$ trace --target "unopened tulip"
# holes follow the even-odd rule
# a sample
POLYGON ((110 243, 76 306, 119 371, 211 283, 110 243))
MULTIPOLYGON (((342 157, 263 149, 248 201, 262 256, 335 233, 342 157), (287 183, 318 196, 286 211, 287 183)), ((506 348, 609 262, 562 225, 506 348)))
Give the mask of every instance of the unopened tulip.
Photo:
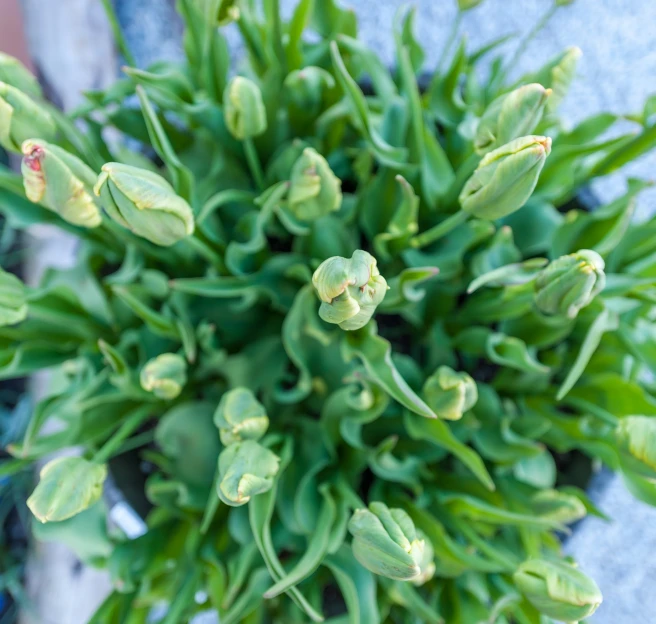
POLYGON ((344 330, 355 330, 364 326, 371 318, 376 308, 383 300, 388 288, 387 283, 378 271, 376 259, 367 252, 356 249, 351 259, 335 256, 324 261, 316 270, 311 280, 322 302, 319 312, 320 317, 327 322, 337 324, 344 330))
POLYGON ((222 443, 226 446, 244 440, 259 440, 267 430, 269 422, 264 406, 257 400, 251 390, 240 387, 226 392, 221 399, 214 416, 214 421, 219 430, 222 443))
POLYGON ((260 89, 253 81, 241 76, 233 78, 227 86, 224 93, 224 113, 225 121, 229 131, 236 139, 243 140, 257 136, 266 131, 267 127, 266 111, 260 89))
POLYGON ((463 372, 457 372, 446 366, 440 366, 434 374, 426 380, 423 390, 423 395, 427 403, 440 419, 457 420, 462 418, 463 414, 474 406, 478 399, 478 395, 476 383, 471 376, 463 372))
POLYGON ((564 316, 570 318, 575 318, 580 310, 591 303, 594 298, 604 289, 606 281, 604 270, 605 264, 603 258, 596 252, 589 250, 581 250, 575 253, 563 256, 551 262, 540 272, 535 280, 535 305, 543 314, 564 316))
POLYGON ((41 204, 60 215, 63 219, 72 224, 88 228, 97 227, 101 222, 101 212, 93 192, 93 187, 97 177, 93 170, 77 157, 59 147, 38 139, 32 139, 24 142, 22 146, 23 158, 21 167, 26 195, 30 201, 41 204))
POLYGON ((148 361, 141 371, 140 378, 141 385, 144 390, 151 392, 159 398, 167 400, 175 399, 181 392, 187 380, 186 371, 187 367, 186 362, 183 357, 177 354, 169 353, 164 353, 148 361))

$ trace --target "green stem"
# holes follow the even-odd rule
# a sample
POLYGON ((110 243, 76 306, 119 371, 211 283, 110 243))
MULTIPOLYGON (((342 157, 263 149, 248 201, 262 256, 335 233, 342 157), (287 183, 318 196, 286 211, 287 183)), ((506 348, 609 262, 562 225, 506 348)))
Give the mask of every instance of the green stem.
POLYGON ((261 164, 252 138, 247 138, 243 140, 244 150, 248 165, 255 181, 258 190, 263 191, 265 187, 264 176, 261 164))
POLYGON ((481 157, 474 152, 457 168, 454 180, 448 189, 444 197, 441 201, 441 206, 448 211, 454 206, 458 206, 458 198, 465 184, 474 172, 480 162, 481 157))
POLYGON ((205 202, 196 220, 199 225, 215 211, 226 204, 234 202, 252 202, 257 195, 251 191, 235 189, 227 189, 216 193, 205 202))
POLYGON ((547 12, 542 16, 523 40, 519 44, 512 58, 500 73, 497 81, 497 85, 502 84, 510 71, 517 66, 521 58, 530 44, 537 35, 544 29, 559 7, 554 1, 547 12))
POLYGON ((194 596, 201 577, 201 573, 199 569, 195 569, 188 572, 181 586, 175 594, 175 596, 170 606, 166 616, 160 624, 177 624, 188 620, 183 619, 183 614, 187 608, 194 604, 194 596))
POLYGON ((614 427, 618 426, 619 422, 619 419, 604 409, 586 400, 570 397, 565 400, 566 404, 574 408, 590 414, 604 422, 614 427))
POLYGON ((456 213, 448 217, 442 222, 418 235, 410 240, 410 245, 414 248, 419 248, 424 247, 438 240, 466 221, 470 215, 466 212, 461 210, 456 213))
POLYGON ((105 444, 97 451, 92 460, 94 463, 104 463, 113 456, 127 438, 150 416, 152 408, 148 404, 136 410, 123 422, 119 428, 105 444))
POLYGON ((441 54, 436 67, 436 73, 440 73, 442 68, 455 41, 462 21, 463 13, 459 10, 455 20, 453 20, 449 35, 441 54))
POLYGON ((194 234, 184 239, 187 245, 200 255, 219 271, 224 275, 227 271, 224 262, 221 256, 213 250, 210 244, 201 238, 197 230, 194 234))
POLYGON ((101 0, 116 42, 127 64, 136 67, 136 61, 128 46, 122 31, 113 5, 112 0, 101 0))

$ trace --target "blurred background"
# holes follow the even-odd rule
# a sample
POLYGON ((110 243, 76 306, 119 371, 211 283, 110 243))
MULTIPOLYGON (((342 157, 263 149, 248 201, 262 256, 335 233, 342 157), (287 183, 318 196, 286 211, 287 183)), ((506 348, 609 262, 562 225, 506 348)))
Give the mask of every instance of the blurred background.
MULTIPOLYGON (((568 46, 576 45, 584 51, 578 74, 561 112, 570 124, 595 112, 638 113, 647 97, 656 91, 656 2, 652 0, 577 0, 559 12, 534 40, 514 71, 519 75, 538 66, 568 46)), ((81 102, 83 90, 107 87, 120 72, 121 59, 117 55, 100 0, 0 0, 0 51, 16 56, 34 70, 51 100, 68 111, 81 102)), ((110 584, 104 573, 83 567, 64 546, 31 541, 27 556, 28 525, 21 496, 30 487, 29 474, 26 483, 0 479, 0 624, 83 624, 107 593, 110 584)), ((649 553, 656 552, 656 511, 632 499, 619 480, 600 470, 593 482, 591 496, 613 520, 610 524, 594 518, 583 521, 566 541, 564 546, 599 583, 605 601, 593 619, 600 624, 653 624, 656 620, 656 563, 649 553)), ((157 60, 175 60, 181 53, 181 27, 175 12, 175 0, 114 0, 121 25, 139 65, 145 66, 157 60)), ((525 35, 543 16, 552 0, 487 0, 464 16, 460 31, 475 49, 506 34, 525 35)), ((354 8, 360 18, 360 37, 390 62, 393 58, 392 25, 396 11, 405 3, 395 0, 342 0, 342 4, 354 8)), ((436 64, 456 13, 454 1, 416 0, 418 37, 427 51, 427 72, 436 64)), ((52 230, 33 231, 28 263, 24 270, 27 281, 36 279, 45 266, 56 264, 60 266, 74 262, 74 251, 68 239, 52 230)), ((656 170, 656 154, 650 154, 631 166, 619 176, 604 178, 591 189, 606 202, 623 193, 627 174, 652 179, 656 170)), ((0 386, 0 449, 3 430, 27 408, 19 399, 22 388, 0 386)), ((656 211, 656 189, 640 194, 637 219, 656 211)), ((6 235, 0 235, 0 261, 5 268, 13 262, 14 244, 6 235)), ((241 50, 232 36, 232 54, 238 67, 241 50)), ((293 0, 281 0, 286 15, 295 4, 293 0)), ((516 39, 506 43, 510 55, 516 39)))

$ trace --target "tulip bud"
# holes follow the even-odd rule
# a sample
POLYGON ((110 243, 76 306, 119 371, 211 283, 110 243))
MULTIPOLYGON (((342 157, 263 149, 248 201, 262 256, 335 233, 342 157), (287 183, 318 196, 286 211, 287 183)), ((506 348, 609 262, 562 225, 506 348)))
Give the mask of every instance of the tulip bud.
POLYGON ((575 318, 580 310, 591 303, 595 296, 603 290, 606 282, 604 271, 605 264, 603 258, 595 252, 590 250, 581 250, 573 254, 563 256, 549 263, 538 275, 534 282, 535 290, 535 305, 543 314, 564 316, 570 318, 575 318))
POLYGON ((485 111, 479 122, 474 141, 476 151, 479 155, 483 155, 517 138, 531 134, 535 129, 541 118, 548 98, 551 93, 551 89, 546 89, 540 84, 534 83, 519 88, 494 100, 485 111))
POLYGON ((181 392, 187 380, 186 371, 187 367, 184 358, 179 355, 171 353, 164 353, 148 361, 141 371, 140 378, 140 382, 143 389, 154 394, 158 398, 166 400, 171 400, 176 398, 181 392))
POLYGON ((124 227, 160 246, 171 246, 194 232, 194 220, 192 210, 185 200, 178 196, 168 182, 157 174, 144 169, 117 163, 105 163, 94 188, 94 193, 99 196, 105 209, 111 218, 124 227))
POLYGON ((459 420, 465 412, 471 409, 477 403, 478 395, 476 383, 471 376, 463 372, 457 372, 446 366, 440 366, 434 374, 426 380, 423 390, 423 394, 426 402, 439 418, 450 420, 459 420))
POLYGON ((530 197, 537 183, 539 175, 551 150, 551 138, 532 135, 516 139, 486 154, 460 193, 459 200, 463 211, 481 219, 492 220, 504 217, 520 209, 530 197))
POLYGON ((551 112, 555 111, 565 97, 574 78, 579 59, 583 55, 579 47, 572 47, 567 49, 557 62, 551 68, 551 81, 550 85, 553 90, 553 96, 547 103, 547 110, 551 112))
POLYGON ((644 465, 649 470, 647 472, 656 471, 656 418, 648 416, 633 415, 622 418, 616 430, 616 436, 619 448, 644 465))
POLYGON ((420 586, 431 580, 434 576, 436 571, 436 566, 434 560, 434 548, 428 539, 417 529, 417 535, 424 544, 423 554, 419 563, 420 571, 419 575, 409 581, 414 585, 420 586))
POLYGON ((40 472, 40 481, 32 494, 27 501, 27 505, 38 520, 42 522, 59 522, 72 517, 90 507, 99 500, 107 473, 106 465, 96 464, 79 457, 68 457, 56 458, 47 463, 40 472))
POLYGON ((229 391, 223 395, 214 415, 214 421, 220 432, 221 441, 225 446, 245 440, 259 440, 267 430, 270 421, 262 404, 256 399, 251 390, 239 387, 229 391))
POLYGON ((476 7, 477 6, 482 3, 483 0, 457 0, 459 10, 466 11, 476 7))
POLYGON ((530 559, 521 564, 513 576, 515 585, 535 608, 548 617, 565 622, 577 622, 592 615, 602 602, 602 595, 595 582, 573 566, 564 562, 530 559))
POLYGON ((215 14, 212 16, 215 24, 219 26, 224 26, 239 19, 240 15, 240 11, 238 5, 238 0, 219 0, 219 3, 215 10, 215 14))
POLYGON ((238 506, 248 503, 251 497, 267 491, 272 487, 274 478, 278 471, 279 465, 279 458, 271 451, 251 439, 228 445, 220 454, 218 463, 219 479, 217 486, 217 492, 220 499, 225 503, 231 506, 238 506))
POLYGON ((332 89, 335 85, 335 81, 332 75, 321 67, 307 66, 289 73, 284 82, 288 103, 304 115, 315 116, 321 111, 325 89, 332 89))
POLYGON ((334 174, 324 157, 312 148, 305 148, 292 168, 288 200, 289 209, 299 220, 307 222, 317 219, 339 209, 342 201, 341 182, 334 174))
POLYGON ((551 520, 558 523, 565 524, 574 522, 586 516, 587 511, 585 506, 579 498, 573 495, 553 489, 547 489, 540 491, 531 498, 531 505, 534 512, 537 516, 551 520))
POLYGON ((17 277, 12 274, 7 272, 0 268, 0 327, 17 324, 26 318, 28 310, 26 299, 24 284, 17 277))
POLYGON ((252 81, 244 77, 238 76, 233 78, 227 86, 224 93, 224 112, 225 122, 230 132, 235 138, 242 140, 257 136, 266 131, 267 127, 266 111, 259 87, 252 81))
POLYGON ((364 326, 371 318, 376 308, 384 298, 388 287, 385 280, 378 271, 376 259, 367 252, 357 249, 350 259, 336 256, 326 260, 318 267, 311 280, 322 302, 319 311, 320 316, 325 322, 337 324, 344 330, 355 330, 364 326))
POLYGON ((9 151, 20 152, 20 148, 23 142, 34 137, 51 140, 56 133, 56 126, 51 114, 35 102, 27 95, 18 89, 4 82, 0 82, 0 145, 9 151))
POLYGON ((75 225, 90 228, 97 227, 101 222, 101 213, 93 194, 93 187, 96 180, 96 174, 83 161, 59 147, 40 140, 26 140, 22 146, 23 158, 21 167, 26 195, 30 201, 41 204, 60 215, 63 219, 75 225))
POLYGON ((34 75, 17 59, 9 55, 0 52, 0 81, 12 86, 26 94, 32 98, 40 98, 42 95, 40 87, 34 75))
POLYGON ((353 554, 360 564, 375 574, 396 580, 405 581, 416 579, 421 573, 421 563, 427 564, 424 560, 425 541, 418 539, 413 521, 405 511, 397 508, 391 509, 379 502, 374 502, 369 505, 369 509, 359 509, 354 512, 347 526, 353 537, 352 546, 353 554))

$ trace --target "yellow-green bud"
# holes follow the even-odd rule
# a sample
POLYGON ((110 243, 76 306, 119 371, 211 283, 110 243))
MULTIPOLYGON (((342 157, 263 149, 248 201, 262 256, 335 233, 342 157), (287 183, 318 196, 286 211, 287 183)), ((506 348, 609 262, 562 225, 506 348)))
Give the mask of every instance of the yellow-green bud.
POLYGON ((531 506, 534 513, 538 516, 560 523, 565 524, 574 522, 586 516, 587 511, 585 506, 581 500, 573 495, 553 489, 548 489, 540 491, 531 498, 531 506))
POLYGON ((537 183, 540 173, 551 150, 551 138, 531 135, 516 139, 486 154, 460 193, 459 199, 462 209, 467 213, 481 219, 492 220, 504 217, 520 209, 530 197, 537 183))
POLYGON ((105 163, 93 191, 100 198, 103 206, 112 219, 135 234, 161 246, 171 246, 194 232, 194 219, 192 211, 187 202, 177 195, 169 183, 157 174, 137 167, 116 163, 105 163))
POLYGON ((480 119, 474 140, 475 149, 479 155, 483 155, 517 138, 531 134, 539 123, 551 90, 544 88, 541 84, 533 83, 519 88, 494 100, 488 107, 480 119))
POLYGON ((288 199, 289 210, 301 221, 310 222, 339 209, 342 201, 341 182, 334 174, 325 158, 314 149, 309 147, 304 149, 301 155, 295 163, 292 169, 288 199))
POLYGON ((16 276, 0 268, 0 327, 17 324, 26 318, 28 312, 28 308, 26 300, 25 286, 16 276))
POLYGON ((40 86, 36 78, 19 60, 12 56, 0 52, 0 81, 12 86, 28 95, 32 98, 40 98, 42 95, 40 86))
POLYGON ((616 430, 616 436, 619 448, 631 457, 641 463, 647 468, 646 472, 651 473, 656 472, 656 417, 637 415, 630 415, 622 418, 616 430))
POLYGON ((93 188, 97 175, 83 161, 59 147, 38 139, 31 139, 24 142, 22 146, 23 158, 21 167, 26 195, 31 202, 39 203, 57 213, 65 220, 75 225, 90 228, 97 227, 101 222, 101 213, 93 193, 93 188))
POLYGON ((279 465, 279 458, 271 451, 251 439, 229 445, 221 452, 218 463, 219 479, 217 486, 217 494, 222 501, 231 506, 238 506, 248 503, 252 496, 268 491, 272 487, 274 478, 278 471, 279 465))
POLYGON ((470 10, 470 9, 474 8, 479 5, 484 1, 482 0, 457 0, 459 10, 464 11, 470 10))
POLYGON ((214 23, 219 26, 224 26, 239 19, 240 15, 240 11, 238 5, 238 0, 219 0, 218 7, 216 7, 214 15, 211 16, 214 23))
POLYGON ((589 250, 581 250, 576 253, 560 257, 547 265, 538 275, 534 282, 535 292, 535 305, 543 314, 563 316, 570 318, 575 318, 580 310, 591 303, 595 296, 604 289, 606 280, 604 272, 605 263, 602 257, 596 252, 589 250))
POLYGON ((596 583, 575 567, 564 562, 530 559, 521 564, 513 576, 515 585, 533 606, 544 615, 562 622, 577 622, 592 615, 602 602, 602 595, 596 583))
POLYGON ((450 420, 459 420, 465 412, 471 409, 476 403, 478 399, 478 393, 476 384, 472 377, 464 372, 457 372, 446 366, 440 366, 434 374, 427 379, 423 389, 423 395, 427 403, 439 418, 450 420))
POLYGON ((231 444, 245 440, 259 440, 265 433, 270 423, 263 405, 257 400, 251 390, 241 387, 226 392, 222 397, 214 415, 214 421, 219 430, 222 443, 227 446, 231 444))
POLYGON ((383 300, 388 288, 387 283, 378 271, 376 259, 367 252, 357 249, 350 259, 336 256, 326 260, 318 267, 313 276, 312 282, 322 302, 319 311, 320 316, 325 322, 337 324, 344 330, 355 330, 364 326, 371 318, 376 308, 383 300))
POLYGON ((148 361, 141 371, 140 378, 140 382, 143 389, 152 393, 160 399, 169 400, 175 399, 181 392, 187 380, 186 372, 187 368, 185 359, 181 355, 170 353, 164 353, 148 361))
POLYGON ((579 60, 582 55, 580 48, 576 47, 572 47, 567 49, 557 62, 551 68, 551 81, 550 85, 553 91, 553 95, 547 103, 547 110, 551 112, 555 111, 565 97, 575 76, 579 60))
POLYGON ((227 128, 235 138, 242 140, 257 136, 266 131, 267 127, 266 111, 260 89, 253 81, 241 76, 233 78, 227 86, 224 93, 224 115, 227 128))
POLYGON ((9 151, 19 153, 23 142, 34 137, 50 140, 56 135, 56 125, 50 113, 20 90, 4 82, 0 82, 0 145, 9 151))
POLYGON ((396 580, 407 581, 418 578, 421 574, 421 564, 427 565, 424 559, 425 541, 418 538, 413 521, 405 511, 397 508, 389 509, 384 503, 372 502, 367 509, 357 509, 353 514, 347 527, 353 537, 352 546, 353 553, 358 562, 373 573, 396 580))
POLYGON ((289 73, 284 82, 286 97, 290 105, 306 116, 315 116, 321 112, 325 89, 332 89, 335 85, 335 81, 332 75, 323 68, 312 66, 307 66, 289 73))
POLYGON ((431 580, 434 576, 436 571, 436 567, 434 559, 434 548, 430 542, 421 531, 417 530, 417 536, 424 544, 423 552, 419 563, 420 571, 419 575, 410 580, 413 585, 420 586, 431 580))
POLYGON ((59 522, 74 516, 88 508, 98 501, 102 493, 103 484, 107 474, 106 466, 88 461, 80 457, 59 457, 47 463, 41 470, 39 483, 27 501, 27 505, 38 520, 42 522, 59 522))

